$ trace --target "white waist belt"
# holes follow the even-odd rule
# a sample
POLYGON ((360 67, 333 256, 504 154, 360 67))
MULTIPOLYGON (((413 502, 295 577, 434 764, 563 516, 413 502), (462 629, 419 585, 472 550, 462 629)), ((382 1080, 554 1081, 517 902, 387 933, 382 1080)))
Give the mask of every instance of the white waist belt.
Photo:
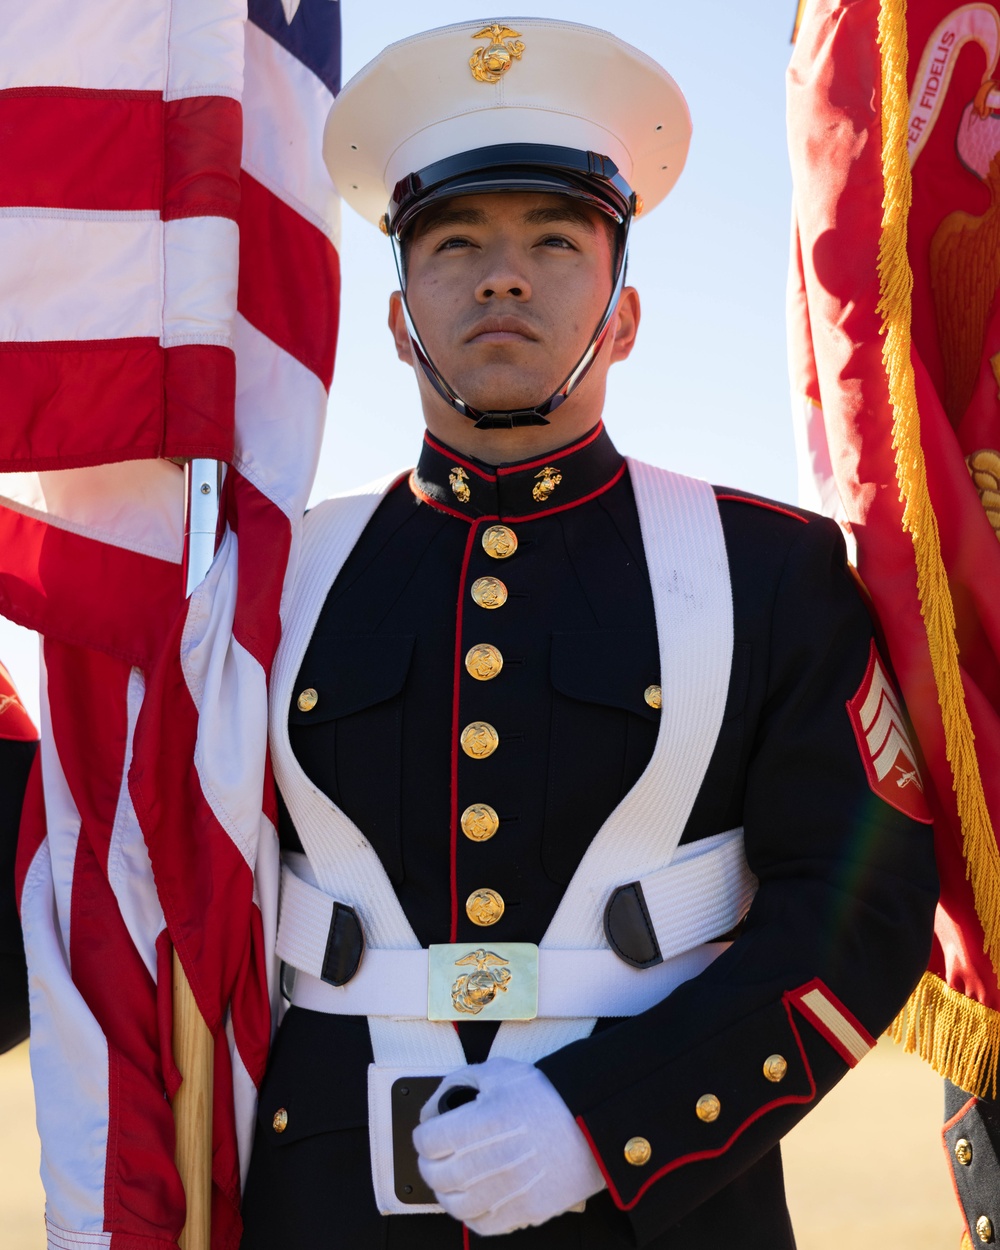
MULTIPOLYGON (((745 860, 741 828, 680 847, 671 864, 639 881, 663 961, 642 971, 631 967, 609 949, 564 950, 541 948, 538 953, 538 1015, 539 1019, 637 1015, 665 998, 678 984, 700 973, 726 946, 711 940, 735 927, 748 908, 758 885, 745 860)), ((423 949, 366 949, 357 973, 345 986, 335 987, 321 978, 335 899, 293 873, 286 862, 282 872, 282 897, 276 949, 278 957, 297 971, 291 998, 293 1005, 328 1013, 396 1018, 427 1018, 428 952, 423 949)), ((363 906, 346 896, 338 900, 356 907, 364 924, 363 906)), ((481 940, 490 944, 485 931, 481 940)))

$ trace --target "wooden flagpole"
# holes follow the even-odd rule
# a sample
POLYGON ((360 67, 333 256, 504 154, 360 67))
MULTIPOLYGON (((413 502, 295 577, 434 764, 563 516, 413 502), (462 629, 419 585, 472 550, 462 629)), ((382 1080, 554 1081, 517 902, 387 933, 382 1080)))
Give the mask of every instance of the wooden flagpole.
MULTIPOLYGON (((172 1043, 174 1059, 183 1081, 173 1101, 176 1135, 175 1158, 186 1198, 186 1221, 178 1242, 182 1250, 211 1250, 211 1190, 214 1039, 198 1008, 191 986, 175 949, 173 957, 173 1026, 172 1043)), ((188 598, 202 580, 214 559, 219 513, 222 465, 215 460, 195 459, 185 464, 185 536, 184 559, 186 593, 188 598)))

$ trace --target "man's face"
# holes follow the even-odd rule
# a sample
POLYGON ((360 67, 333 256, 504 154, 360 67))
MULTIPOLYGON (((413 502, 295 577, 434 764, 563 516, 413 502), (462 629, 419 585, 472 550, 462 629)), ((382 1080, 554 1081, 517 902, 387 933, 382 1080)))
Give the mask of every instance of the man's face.
POLYGON ((417 219, 407 246, 407 297, 413 320, 427 350, 442 375, 464 400, 480 409, 506 410, 540 404, 562 384, 585 350, 613 291, 613 236, 600 212, 567 196, 532 193, 497 193, 457 197, 429 209, 417 219))

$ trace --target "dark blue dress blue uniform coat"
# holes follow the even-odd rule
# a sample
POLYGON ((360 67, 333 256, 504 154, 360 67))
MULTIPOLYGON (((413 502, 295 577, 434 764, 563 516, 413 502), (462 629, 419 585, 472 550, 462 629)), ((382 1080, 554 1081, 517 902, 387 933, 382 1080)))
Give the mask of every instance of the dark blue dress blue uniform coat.
MULTIPOLYGON (((384 498, 331 589, 302 664, 297 689, 316 689, 315 708, 289 711, 292 746, 304 770, 363 830, 381 858, 420 942, 540 941, 590 840, 649 762, 659 717, 643 695, 660 677, 654 612, 639 523, 626 465, 601 426, 581 442, 543 459, 496 469, 461 458, 427 436, 417 469, 384 498), (457 732, 476 719, 495 725, 501 745, 489 759, 469 759, 458 749, 457 732), (466 896, 485 885, 504 898, 505 914, 491 930, 475 927, 464 913, 466 896), (495 836, 481 843, 463 837, 456 816, 472 803, 489 803, 501 819, 495 836), (490 681, 476 681, 463 666, 466 651, 490 642, 503 654, 502 671, 490 681), (479 540, 496 517, 516 533, 518 550, 506 559, 491 558, 479 540), (470 586, 489 575, 508 589, 504 606, 487 611, 472 600, 470 586), (547 468, 561 477, 551 493, 536 490, 547 468)), ((724 723, 684 833, 686 843, 741 825, 759 892, 737 939, 709 969, 641 1017, 600 1021, 593 1035, 539 1061, 589 1135, 610 1184, 585 1210, 500 1239, 513 1250, 647 1246, 660 1250, 695 1250, 735 1242, 745 1250, 782 1250, 794 1245, 784 1200, 778 1140, 849 1066, 825 1036, 788 1009, 784 996, 817 979, 875 1036, 886 1026, 925 967, 937 887, 929 829, 877 798, 870 788, 846 707, 865 675, 874 631, 833 522, 734 492, 718 490, 734 603, 735 646, 724 723), (622 1147, 635 1134, 648 1138, 653 1156, 643 1168, 626 1163, 622 1147), (763 1062, 775 1053, 788 1060, 788 1073, 777 1086, 763 1076, 763 1062), (717 1121, 702 1123, 694 1106, 708 1092, 722 1103, 717 1121)), ((373 1202, 367 1134, 366 1066, 372 1061, 367 1022, 292 1008, 279 1031, 263 1089, 244 1207, 244 1249, 334 1247, 454 1250, 481 1240, 444 1215, 378 1216, 373 1202), (271 1128, 277 1109, 288 1112, 284 1132, 271 1128)), ((485 1059, 495 1027, 472 1022, 458 1026, 469 1062, 485 1059)), ((300 849, 286 814, 279 831, 285 848, 300 849)))

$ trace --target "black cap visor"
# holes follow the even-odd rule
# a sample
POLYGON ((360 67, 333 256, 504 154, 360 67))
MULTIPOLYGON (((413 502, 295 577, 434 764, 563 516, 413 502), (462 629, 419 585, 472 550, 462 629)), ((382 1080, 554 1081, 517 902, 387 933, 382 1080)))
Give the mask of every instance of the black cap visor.
POLYGON ((634 211, 636 197, 613 161, 603 155, 550 145, 504 144, 465 152, 433 164, 404 178, 396 185, 389 205, 387 227, 400 240, 417 215, 434 203, 461 195, 531 191, 567 195, 588 203, 620 225, 628 221, 634 211))

